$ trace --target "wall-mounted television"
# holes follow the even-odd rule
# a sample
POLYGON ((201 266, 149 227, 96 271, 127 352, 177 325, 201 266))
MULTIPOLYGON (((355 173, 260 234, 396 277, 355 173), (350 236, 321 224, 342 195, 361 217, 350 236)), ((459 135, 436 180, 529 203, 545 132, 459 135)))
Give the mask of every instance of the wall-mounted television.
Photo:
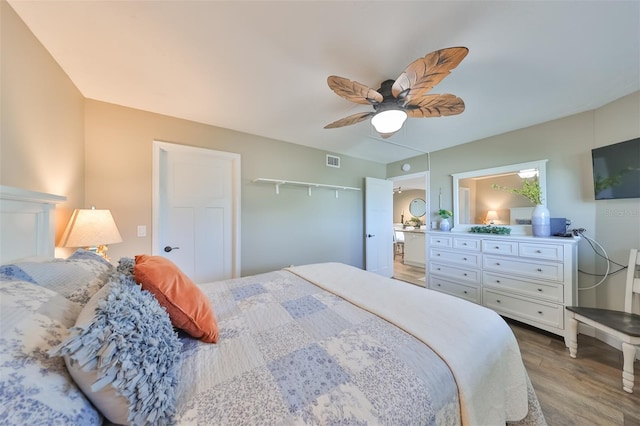
POLYGON ((640 138, 630 140, 593 149, 592 154, 593 172, 595 199, 600 200, 607 199, 640 198, 640 138))

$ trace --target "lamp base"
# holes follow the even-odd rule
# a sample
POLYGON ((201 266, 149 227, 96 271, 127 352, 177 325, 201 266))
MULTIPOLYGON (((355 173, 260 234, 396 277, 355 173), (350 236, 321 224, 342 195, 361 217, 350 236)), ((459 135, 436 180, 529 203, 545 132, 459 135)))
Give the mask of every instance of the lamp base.
POLYGON ((107 257, 108 246, 106 245, 97 245, 99 246, 86 247, 85 249, 88 251, 94 252, 102 257, 106 260, 110 262, 110 260, 108 256, 107 257))

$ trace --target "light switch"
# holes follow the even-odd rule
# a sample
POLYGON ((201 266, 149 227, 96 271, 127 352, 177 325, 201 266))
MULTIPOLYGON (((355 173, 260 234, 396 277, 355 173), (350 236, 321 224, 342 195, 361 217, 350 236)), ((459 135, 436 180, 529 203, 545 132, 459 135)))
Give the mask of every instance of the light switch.
POLYGON ((146 237, 147 233, 146 232, 146 226, 144 225, 138 225, 137 228, 137 236, 140 237, 146 237))

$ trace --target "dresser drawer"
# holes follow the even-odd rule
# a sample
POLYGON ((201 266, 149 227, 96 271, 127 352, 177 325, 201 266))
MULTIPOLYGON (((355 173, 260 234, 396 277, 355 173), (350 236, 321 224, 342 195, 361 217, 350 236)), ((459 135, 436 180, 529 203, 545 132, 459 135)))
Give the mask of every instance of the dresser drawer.
POLYGON ((492 254, 515 255, 514 256, 518 254, 518 242, 514 241, 487 240, 486 240, 482 240, 482 252, 492 254))
POLYGON ((483 255, 483 266, 486 270, 510 273, 526 276, 539 279, 544 279, 559 282, 563 282, 563 265, 556 263, 537 261, 528 261, 519 259, 487 255, 483 255))
POLYGON ((523 257, 527 257, 545 260, 552 260, 563 261, 563 246, 554 244, 528 243, 519 243, 519 255, 523 257))
POLYGON ((479 269, 474 269, 459 267, 437 262, 430 262, 429 267, 430 273, 446 277, 452 279, 457 282, 459 281, 477 283, 481 283, 481 275, 479 269))
POLYGON ((441 292, 455 296, 472 302, 480 305, 480 292, 478 287, 460 283, 456 283, 431 276, 429 282, 429 288, 441 292))
POLYGON ((479 253, 446 250, 435 248, 430 249, 430 258, 439 262, 448 262, 470 267, 481 267, 481 254, 479 253))
POLYGON ((519 318, 562 329, 564 328, 564 306, 560 305, 523 298, 516 295, 511 295, 490 289, 485 288, 482 295, 483 301, 483 305, 494 310, 500 314, 517 319, 519 318))
POLYGON ((507 276, 484 272, 483 275, 483 287, 491 287, 520 294, 526 297, 534 297, 539 299, 562 303, 564 299, 564 285, 548 283, 543 284, 514 278, 507 276))
POLYGON ((429 242, 430 246, 435 247, 447 247, 451 248, 452 246, 453 237, 449 236, 430 236, 429 238, 429 242))
POLYGON ((453 248, 467 250, 480 251, 481 245, 481 239, 470 238, 458 237, 453 237, 453 248))

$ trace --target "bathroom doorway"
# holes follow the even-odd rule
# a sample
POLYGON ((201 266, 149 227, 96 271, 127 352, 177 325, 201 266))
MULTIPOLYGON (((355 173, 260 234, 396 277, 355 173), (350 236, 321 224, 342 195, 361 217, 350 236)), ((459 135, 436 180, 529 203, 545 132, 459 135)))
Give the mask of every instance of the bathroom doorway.
POLYGON ((426 286, 425 278, 426 274, 426 231, 430 225, 430 200, 428 194, 429 172, 421 172, 390 178, 393 182, 394 193, 393 198, 394 253, 394 278, 421 286, 426 286))

